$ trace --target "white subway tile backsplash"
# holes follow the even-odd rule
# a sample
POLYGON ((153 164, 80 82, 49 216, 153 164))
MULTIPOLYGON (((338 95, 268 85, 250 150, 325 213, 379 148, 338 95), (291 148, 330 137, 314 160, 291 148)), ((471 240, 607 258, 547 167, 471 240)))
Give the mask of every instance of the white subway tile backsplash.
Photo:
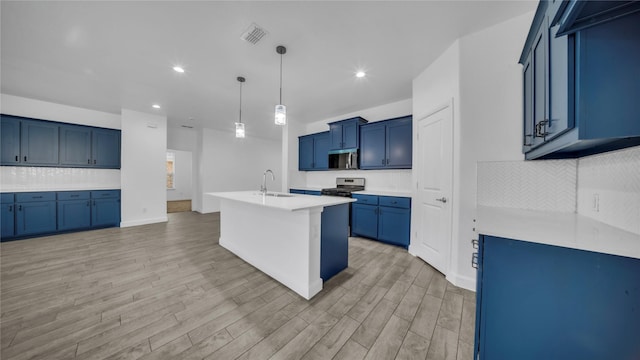
POLYGON ((121 187, 120 182, 120 170, 114 169, 95 169, 73 168, 33 167, 2 166, 0 169, 0 191, 4 192, 35 191, 76 190, 103 189, 118 189, 121 187))
POLYGON ((546 161, 517 161, 495 162, 479 162, 477 166, 478 186, 477 205, 546 211, 571 212, 576 212, 576 204, 577 160, 548 160, 546 161))

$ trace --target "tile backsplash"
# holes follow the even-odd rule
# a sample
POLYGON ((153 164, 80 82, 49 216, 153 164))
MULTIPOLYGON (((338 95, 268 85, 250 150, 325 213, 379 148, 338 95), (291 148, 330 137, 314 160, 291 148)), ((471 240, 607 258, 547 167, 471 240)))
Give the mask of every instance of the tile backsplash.
POLYGON ((489 206, 548 211, 573 212, 640 235, 640 147, 627 149, 575 159, 557 160, 490 162, 479 162, 477 166, 477 179, 478 183, 477 204, 481 206, 489 206))
POLYGON ((549 160, 547 161, 514 161, 492 162, 479 162, 477 166, 477 176, 478 186, 477 205, 547 211, 576 212, 577 160, 549 160))
POLYGON ((577 192, 578 202, 577 213, 640 235, 640 147, 633 148, 586 157, 579 159, 577 192))
POLYGON ((121 187, 120 178, 120 170, 114 169, 59 168, 51 167, 32 167, 2 166, 0 169, 0 191, 5 192, 36 191, 78 190, 101 189, 118 189, 121 187))

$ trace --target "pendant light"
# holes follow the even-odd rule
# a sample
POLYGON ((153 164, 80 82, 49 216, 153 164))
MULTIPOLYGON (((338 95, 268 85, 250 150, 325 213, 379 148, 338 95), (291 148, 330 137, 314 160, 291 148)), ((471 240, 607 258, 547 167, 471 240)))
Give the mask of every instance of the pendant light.
POLYGON ((280 56, 280 96, 280 100, 279 104, 275 106, 275 125, 286 125, 286 106, 282 104, 282 57, 286 52, 286 48, 280 45, 276 47, 276 51, 280 56))
POLYGON ((240 84, 240 91, 239 112, 239 121, 235 123, 235 137, 238 138, 245 138, 245 125, 242 121, 242 84, 247 80, 243 77, 237 77, 237 80, 240 84))

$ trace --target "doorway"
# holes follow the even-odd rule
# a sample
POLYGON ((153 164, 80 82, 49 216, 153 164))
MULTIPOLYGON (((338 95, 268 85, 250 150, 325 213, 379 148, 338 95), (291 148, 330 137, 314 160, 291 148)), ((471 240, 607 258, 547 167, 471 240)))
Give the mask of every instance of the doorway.
POLYGON ((192 153, 189 151, 184 151, 167 149, 167 160, 166 164, 167 170, 167 213, 192 211, 192 194, 193 190, 192 177, 192 153))

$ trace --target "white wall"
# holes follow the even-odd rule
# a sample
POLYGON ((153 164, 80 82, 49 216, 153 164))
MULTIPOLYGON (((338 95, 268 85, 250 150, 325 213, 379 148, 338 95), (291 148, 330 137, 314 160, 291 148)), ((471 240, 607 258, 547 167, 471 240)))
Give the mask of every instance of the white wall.
MULTIPOLYGON (((0 171, 0 191, 46 191, 69 190, 114 189, 120 189, 120 170, 112 169, 55 168, 51 167, 31 167, 1 166, 0 171)), ((1 112, 5 114, 54 121, 116 129, 120 129, 120 115, 80 108, 5 94, 0 95, 1 112)))
POLYGON ((132 226, 167 221, 166 204, 166 160, 167 138, 167 124, 166 117, 144 113, 126 109, 122 109, 122 164, 121 168, 122 200, 122 227, 132 226))
POLYGON ((197 144, 198 130, 180 127, 177 127, 168 125, 167 132, 167 144, 168 148, 172 149, 185 151, 196 152, 197 150, 197 144))
POLYGON ((267 183, 268 191, 281 191, 282 167, 282 145, 280 140, 276 141, 253 137, 247 137, 243 139, 235 138, 235 133, 210 129, 203 129, 200 135, 202 144, 202 150, 196 165, 201 174, 194 198, 200 197, 199 201, 193 206, 195 210, 204 213, 220 211, 219 202, 216 198, 203 194, 209 192, 239 191, 250 190, 259 191, 264 171, 269 168, 274 172, 276 180, 272 181, 269 176, 267 183))
MULTIPOLYGON (((414 81, 414 119, 418 120, 453 98, 454 141, 454 179, 452 199, 454 212, 450 263, 447 279, 456 285, 470 289, 475 289, 475 270, 470 266, 473 249, 470 241, 476 236, 473 230, 473 220, 475 216, 476 196, 477 162, 493 160, 521 160, 522 92, 521 68, 517 62, 533 17, 532 12, 463 37, 457 41, 420 75, 414 81)), ((417 224, 417 220, 413 219, 412 224, 417 224)), ((416 163, 414 155, 414 169, 416 163)))
POLYGON ((289 136, 289 163, 289 188, 324 188, 335 187, 336 177, 364 177, 366 181, 365 186, 367 190, 396 191, 409 192, 411 187, 411 170, 379 170, 325 171, 310 172, 298 171, 298 136, 330 130, 328 123, 358 116, 362 117, 371 122, 369 123, 412 114, 412 99, 406 99, 400 101, 341 115, 311 123, 304 126, 299 126, 296 133, 289 136))
POLYGON ((167 201, 186 200, 191 200, 193 191, 193 180, 192 157, 192 152, 170 149, 166 150, 174 154, 174 189, 167 189, 167 201))

